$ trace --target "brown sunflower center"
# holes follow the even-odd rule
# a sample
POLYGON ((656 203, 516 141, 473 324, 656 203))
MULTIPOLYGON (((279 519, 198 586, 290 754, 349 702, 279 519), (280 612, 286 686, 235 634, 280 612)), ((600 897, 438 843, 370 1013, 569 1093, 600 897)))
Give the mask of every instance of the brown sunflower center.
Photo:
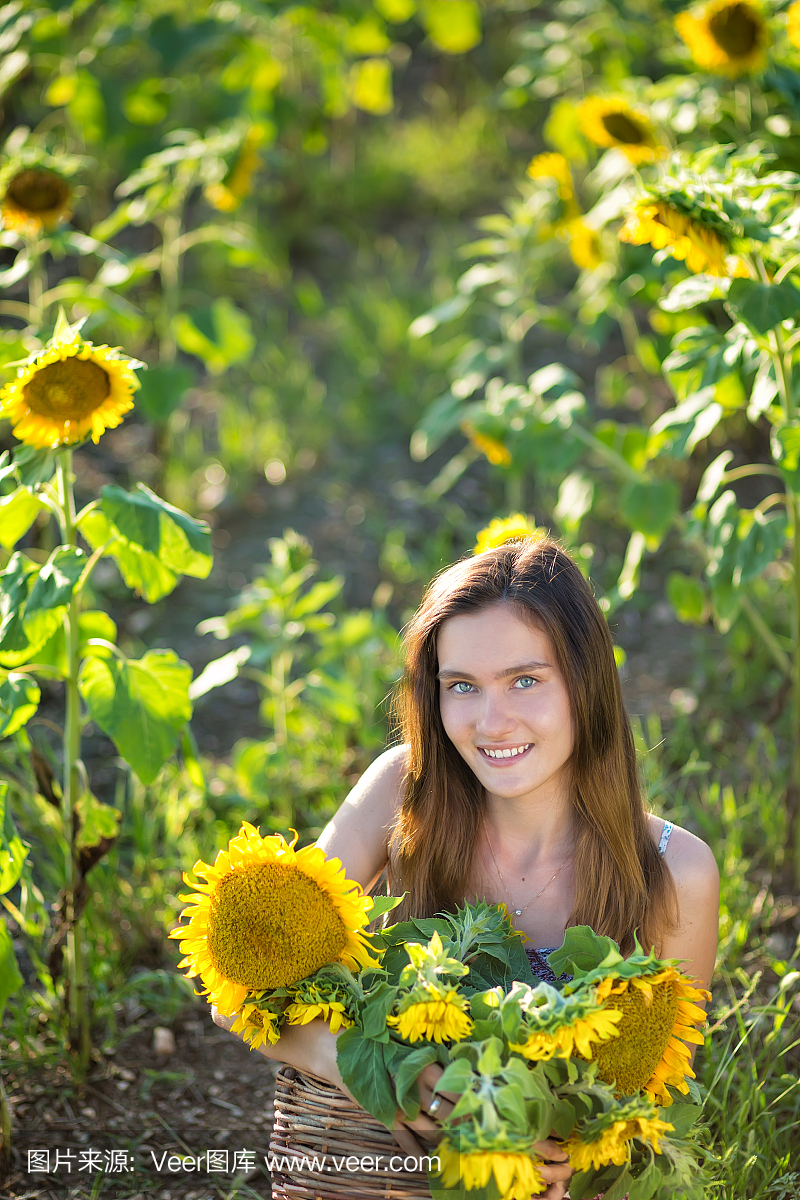
POLYGON ((645 131, 629 116, 622 111, 605 113, 601 119, 603 125, 607 133, 619 143, 632 145, 642 145, 646 140, 645 131))
POLYGON ((348 941, 345 926, 330 896, 312 879, 293 866, 276 863, 262 863, 235 869, 221 879, 211 899, 208 926, 208 948, 214 966, 224 977, 253 991, 291 985, 339 956, 348 941))
POLYGON ((649 1004, 644 992, 631 983, 624 993, 609 996, 603 1008, 620 1010, 624 1016, 617 1026, 619 1036, 593 1047, 593 1059, 598 1062, 600 1078, 608 1083, 616 1082, 618 1092, 623 1095, 631 1095, 643 1088, 652 1077, 669 1042, 678 1014, 678 998, 673 982, 666 980, 653 986, 653 998, 649 1004))
POLYGON ((39 169, 30 169, 22 172, 13 178, 7 188, 7 196, 18 208, 37 215, 56 209, 65 204, 69 197, 70 191, 66 182, 55 173, 39 169))
POLYGON ((709 21, 709 31, 716 42, 726 55, 733 58, 745 56, 757 46, 759 32, 759 24, 752 10, 748 5, 741 3, 728 6, 712 16, 709 21))
POLYGON ((30 409, 40 416, 59 421, 78 421, 92 414, 108 396, 110 391, 109 377, 105 370, 93 361, 70 357, 40 368, 23 388, 23 398, 30 409))

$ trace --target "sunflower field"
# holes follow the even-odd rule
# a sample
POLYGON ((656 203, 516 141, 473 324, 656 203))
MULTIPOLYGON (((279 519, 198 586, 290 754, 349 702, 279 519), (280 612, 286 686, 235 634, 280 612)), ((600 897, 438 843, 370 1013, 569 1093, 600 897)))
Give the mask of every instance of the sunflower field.
POLYGON ((398 633, 439 567, 496 541, 542 527, 563 541, 590 578, 612 629, 650 806, 707 840, 722 869, 720 951, 706 1040, 694 1063, 704 1099, 698 1135, 714 1199, 789 1200, 800 1197, 800 152, 800 3, 772 0, 318 0, 9 0, 0 18, 0 1200, 269 1197, 267 1169, 232 1152, 226 1173, 193 1174, 184 1164, 196 1147, 261 1146, 269 1130, 272 1065, 212 1026, 173 945, 186 864, 209 862, 243 822, 309 844, 392 734, 388 698, 400 672, 398 633))

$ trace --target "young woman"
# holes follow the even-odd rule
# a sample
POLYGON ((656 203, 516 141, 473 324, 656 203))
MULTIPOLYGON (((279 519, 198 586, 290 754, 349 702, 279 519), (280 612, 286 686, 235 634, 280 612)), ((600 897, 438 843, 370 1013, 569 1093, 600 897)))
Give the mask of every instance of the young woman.
MULTIPOLYGON (((714 965, 718 927, 718 873, 711 850, 694 835, 645 812, 639 784, 633 739, 624 706, 608 626, 588 584, 569 555, 550 539, 525 539, 485 552, 450 567, 434 581, 406 632, 406 670, 398 701, 405 744, 383 754, 363 776, 318 840, 328 856, 340 857, 350 876, 369 889, 386 868, 392 892, 406 897, 395 917, 427 916, 477 898, 506 903, 518 929, 525 934, 534 975, 552 980, 545 956, 562 942, 567 925, 586 924, 632 951, 635 937, 662 956, 684 960, 686 971, 708 987, 714 965)), ((342 1085, 336 1064, 336 1039, 322 1022, 285 1029, 277 1046, 262 1048, 268 1056, 342 1085)), ((404 1125, 431 1137, 453 1103, 435 1100, 432 1089, 441 1068, 429 1066, 419 1082, 423 1114, 404 1125)), ((548 1188, 544 1200, 562 1200, 571 1170, 556 1142, 539 1143, 548 1188)), ((397 1140, 415 1154, 408 1129, 398 1122, 397 1140)))

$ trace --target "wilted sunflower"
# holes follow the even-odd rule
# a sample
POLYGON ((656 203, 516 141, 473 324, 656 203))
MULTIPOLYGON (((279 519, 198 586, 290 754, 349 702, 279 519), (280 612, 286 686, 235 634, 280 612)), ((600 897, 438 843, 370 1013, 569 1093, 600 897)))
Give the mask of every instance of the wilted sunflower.
POLYGON ((345 1005, 338 1001, 325 1001, 321 1000, 314 1003, 296 1001, 287 1006, 285 1012, 288 1025, 304 1025, 319 1017, 329 1023, 330 1028, 333 1033, 352 1027, 354 1022, 346 1013, 345 1005))
POLYGON ((764 15, 759 5, 742 0, 711 0, 694 14, 688 11, 679 14, 674 21, 677 31, 688 47, 696 64, 703 68, 732 77, 760 70, 766 65, 770 34, 764 15))
POLYGON ((278 1042, 280 1035, 278 1017, 272 1012, 266 1009, 259 1008, 255 1003, 244 1004, 231 1027, 231 1032, 242 1035, 242 1040, 250 1044, 251 1049, 258 1049, 261 1045, 268 1044, 274 1045, 278 1042))
POLYGON ((660 144, 654 128, 648 117, 632 108, 624 99, 593 96, 588 98, 579 106, 577 111, 583 133, 598 146, 606 148, 616 147, 624 153, 632 164, 651 162, 666 149, 660 144))
POLYGON ((674 258, 685 261, 689 270, 695 273, 705 272, 718 276, 727 276, 729 271, 726 261, 729 247, 718 231, 709 224, 704 224, 701 218, 701 210, 695 209, 691 215, 665 200, 652 196, 639 198, 629 213, 619 233, 620 240, 635 245, 651 244, 656 251, 669 248, 674 258))
POLYGON ((481 553, 487 550, 494 549, 512 541, 529 539, 543 536, 543 531, 538 529, 534 522, 524 514, 518 513, 511 515, 507 518, 494 518, 489 525, 479 531, 474 549, 475 554, 481 553))
POLYGON ((463 1185, 468 1191, 486 1187, 493 1175, 502 1200, 529 1200, 530 1196, 545 1191, 547 1186, 539 1169, 542 1162, 521 1151, 480 1150, 459 1152, 445 1139, 439 1145, 436 1152, 440 1162, 440 1170, 445 1188, 453 1188, 463 1185))
POLYGON ((374 962, 363 934, 373 904, 357 883, 347 879, 339 859, 327 860, 321 848, 311 846, 298 850, 278 834, 266 837, 245 821, 239 833, 217 856, 213 867, 198 861, 193 874, 205 877, 207 883, 197 883, 186 874, 183 879, 199 892, 181 898, 195 903, 181 913, 190 923, 171 932, 168 936, 181 939, 180 947, 186 956, 178 966, 188 968, 187 977, 201 976, 208 999, 225 1015, 237 1012, 248 993, 290 986, 329 962, 338 961, 355 971, 374 962))
POLYGON ((635 1103, 612 1111, 589 1123, 579 1134, 573 1133, 562 1147, 570 1155, 570 1166, 577 1171, 595 1170, 608 1165, 622 1165, 630 1160, 630 1143, 634 1138, 648 1143, 656 1153, 662 1153, 661 1140, 665 1133, 673 1130, 674 1126, 658 1118, 654 1112, 635 1114, 635 1103))
POLYGON ((32 167, 18 172, 8 181, 0 207, 0 215, 5 228, 26 235, 33 236, 44 230, 51 230, 70 216, 71 188, 65 179, 57 172, 39 167, 32 167))
POLYGON ((90 435, 95 444, 106 429, 118 426, 126 413, 133 408, 132 392, 140 386, 133 369, 145 365, 124 355, 119 348, 96 346, 80 337, 75 327, 64 326, 42 351, 31 356, 18 370, 17 377, 0 392, 0 415, 11 420, 14 436, 33 448, 56 448, 81 442, 90 435))
POLYGON ((453 988, 422 985, 401 1002, 403 1006, 396 1015, 387 1016, 387 1023, 396 1029, 403 1038, 411 1042, 426 1040, 438 1042, 462 1040, 472 1032, 473 1024, 467 1013, 467 999, 453 988))
POLYGON ((671 965, 650 974, 642 973, 632 961, 633 956, 599 982, 596 994, 607 1008, 621 1012, 622 1018, 617 1027, 619 1036, 594 1048, 591 1058, 598 1064, 600 1078, 615 1085, 621 1095, 630 1095, 643 1090, 664 1107, 673 1104, 668 1085, 685 1094, 689 1091, 686 1076, 694 1078, 688 1042, 703 1044, 703 1038, 696 1027, 706 1021, 706 1013, 696 1002, 710 997, 708 992, 695 986, 671 965))

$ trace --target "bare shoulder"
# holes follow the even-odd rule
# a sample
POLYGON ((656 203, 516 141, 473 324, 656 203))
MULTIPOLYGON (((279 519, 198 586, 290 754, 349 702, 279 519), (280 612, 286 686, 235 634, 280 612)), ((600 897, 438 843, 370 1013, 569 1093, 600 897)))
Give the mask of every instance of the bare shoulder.
MULTIPOLYGON (((679 890, 689 887, 700 890, 719 887, 719 872, 712 850, 703 840, 681 826, 671 823, 672 827, 664 857, 679 890)), ((651 814, 648 818, 650 832, 656 844, 660 842, 665 824, 664 820, 651 814)))
POLYGON ((330 856, 338 856, 347 868, 349 875, 367 888, 385 866, 388 854, 388 842, 403 798, 408 759, 407 748, 401 745, 384 752, 365 771, 322 833, 317 843, 330 856))

